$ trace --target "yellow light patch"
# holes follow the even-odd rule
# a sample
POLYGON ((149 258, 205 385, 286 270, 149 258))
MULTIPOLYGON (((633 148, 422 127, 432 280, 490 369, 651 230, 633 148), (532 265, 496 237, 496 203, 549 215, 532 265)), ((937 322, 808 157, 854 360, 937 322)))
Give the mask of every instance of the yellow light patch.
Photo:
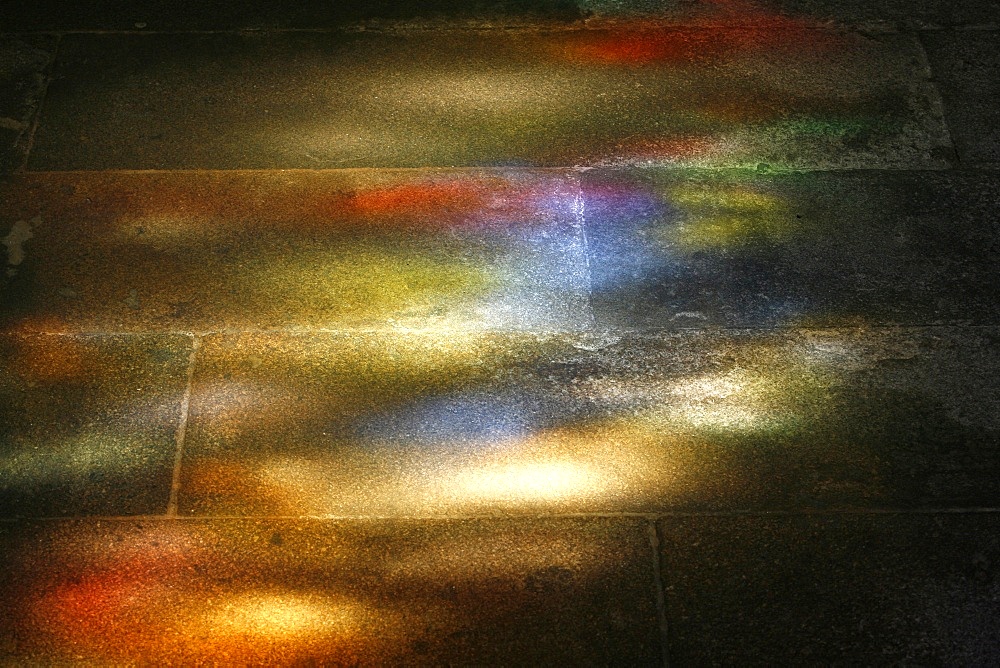
POLYGON ((683 214, 680 223, 663 229, 663 240, 688 251, 716 248, 733 248, 756 242, 773 243, 782 241, 793 235, 801 226, 801 222, 790 209, 788 203, 778 197, 741 188, 722 188, 702 189, 682 186, 667 193, 667 201, 679 207, 683 214))
POLYGON ((530 462, 477 467, 460 472, 445 484, 445 489, 456 489, 456 502, 524 502, 539 501, 550 502, 598 495, 604 486, 600 474, 588 466, 566 461, 556 462, 530 462))
POLYGON ((349 630, 353 616, 349 607, 332 601, 295 594, 284 594, 253 592, 241 592, 228 599, 219 608, 208 615, 208 626, 215 634, 234 635, 254 635, 266 637, 270 640, 294 637, 321 635, 349 630))
POLYGON ((526 117, 540 117, 564 111, 575 106, 588 87, 580 78, 566 76, 559 78, 554 89, 551 71, 544 67, 533 71, 521 68, 504 71, 501 67, 485 71, 477 69, 462 68, 446 72, 431 73, 421 78, 393 82, 392 97, 385 102, 402 111, 411 113, 415 110, 425 113, 427 109, 437 108, 458 114, 485 113, 492 117, 511 116, 516 120, 526 117))
POLYGON ((411 314, 424 316, 431 305, 459 306, 489 290, 495 281, 483 269, 457 260, 434 258, 420 254, 373 247, 354 246, 332 253, 298 253, 294 262, 286 257, 273 257, 257 271, 243 272, 234 281, 251 279, 249 289, 279 307, 336 315, 350 315, 368 318, 404 317, 411 314))

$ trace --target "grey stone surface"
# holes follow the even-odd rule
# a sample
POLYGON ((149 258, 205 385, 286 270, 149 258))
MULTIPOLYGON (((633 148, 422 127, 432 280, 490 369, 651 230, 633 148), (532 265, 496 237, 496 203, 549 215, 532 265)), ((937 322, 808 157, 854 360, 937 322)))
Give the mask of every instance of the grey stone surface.
POLYGON ((598 325, 628 329, 733 326, 738 327, 953 324, 996 324, 1000 315, 1000 251, 995 210, 1000 199, 1000 182, 992 173, 918 172, 760 174, 751 172, 591 171, 584 177, 584 208, 593 284, 593 303, 598 325))
POLYGON ((914 37, 790 29, 726 30, 623 27, 606 30, 366 33, 67 35, 29 165, 32 169, 325 168, 359 167, 645 165, 656 164, 810 167, 944 167, 950 148, 914 37))
POLYGON ((48 36, 21 37, 0 35, 0 174, 8 174, 21 166, 26 158, 27 146, 37 109, 47 83, 46 72, 54 56, 56 39, 48 36))
POLYGON ((542 519, 513 521, 397 522, 234 521, 182 522, 91 522, 0 525, 0 656, 12 663, 172 663, 371 665, 403 664, 466 665, 660 665, 661 648, 657 631, 653 560, 645 522, 627 519, 542 519))
POLYGON ((1000 528, 996 514, 969 515, 730 517, 665 518, 660 525, 670 642, 669 653, 673 665, 994 665, 1000 657, 1000 578, 1000 528))
POLYGON ((1000 398, 997 330, 930 329, 834 330, 788 333, 698 331, 651 337, 545 338, 452 333, 446 340, 430 334, 242 334, 205 338, 193 388, 180 510, 199 515, 401 516, 686 510, 995 506, 1000 500, 1000 429, 993 408, 1000 398))
POLYGON ((11 336, 0 338, 0 517, 157 514, 165 511, 169 498, 176 449, 175 436, 181 420, 181 399, 185 389, 191 341, 183 336, 118 336, 78 337, 35 335, 11 336))
POLYGON ((943 96, 949 128, 963 165, 1000 164, 1000 106, 996 103, 1000 94, 1000 33, 993 31, 943 31, 923 35, 932 67, 943 96))

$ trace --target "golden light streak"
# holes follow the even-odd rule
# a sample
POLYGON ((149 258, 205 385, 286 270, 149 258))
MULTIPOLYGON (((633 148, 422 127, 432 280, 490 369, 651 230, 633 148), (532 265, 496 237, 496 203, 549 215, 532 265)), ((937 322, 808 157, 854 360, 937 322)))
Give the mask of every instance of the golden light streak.
POLYGON ((349 629, 355 616, 348 605, 328 599, 291 593, 249 592, 238 593, 205 611, 205 624, 217 635, 262 636, 272 640, 341 634, 349 629))
POLYGON ((445 480, 441 485, 442 490, 455 490, 455 499, 460 503, 497 503, 550 502, 599 496, 605 487, 601 473, 588 466, 568 461, 531 462, 480 466, 461 471, 445 480))

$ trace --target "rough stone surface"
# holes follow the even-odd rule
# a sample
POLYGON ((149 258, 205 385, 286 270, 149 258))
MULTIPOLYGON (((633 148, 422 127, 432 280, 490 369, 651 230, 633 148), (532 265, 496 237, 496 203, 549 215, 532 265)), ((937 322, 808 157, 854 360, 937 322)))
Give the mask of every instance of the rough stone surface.
POLYGON ((993 31, 949 31, 923 35, 934 72, 944 99, 949 126, 963 165, 990 164, 995 166, 1000 165, 1000 110, 995 102, 1000 95, 1000 33, 993 31))
POLYGON ((105 522, 0 525, 0 549, 5 566, 0 576, 0 656, 15 663, 142 663, 154 657, 157 662, 182 663, 369 665, 401 664, 471 664, 656 665, 660 662, 653 571, 645 522, 623 519, 513 521, 397 522, 338 523, 301 521, 105 522))
POLYGON ((815 665, 819 664, 900 665, 991 665, 1000 655, 1000 581, 997 574, 1000 561, 1000 529, 996 515, 878 516, 707 517, 664 519, 660 524, 671 661, 679 665, 815 665))
POLYGON ((555 338, 410 334, 328 335, 253 334, 209 337, 204 343, 193 388, 181 512, 205 515, 434 515, 560 512, 650 512, 679 509, 782 509, 832 507, 913 508, 996 505, 1000 499, 1000 427, 991 409, 1000 397, 996 331, 937 328, 928 330, 833 330, 783 334, 691 332, 659 337, 555 338))
POLYGON ((123 515, 164 512, 168 503, 176 448, 175 437, 180 418, 180 405, 187 375, 190 341, 182 336, 117 336, 83 337, 29 335, 0 337, 0 517, 123 515))
POLYGON ((992 173, 811 173, 782 175, 635 170, 587 172, 584 177, 584 209, 593 285, 593 304, 598 326, 632 329, 667 329, 722 326, 737 327, 958 324, 996 324, 1000 315, 1000 251, 995 211, 1000 201, 1000 181, 992 173))
POLYGON ((29 165, 32 169, 308 168, 462 166, 682 165, 816 167, 945 167, 950 148, 915 38, 903 35, 872 36, 799 27, 679 30, 625 26, 606 30, 473 32, 99 35, 66 36, 29 165))

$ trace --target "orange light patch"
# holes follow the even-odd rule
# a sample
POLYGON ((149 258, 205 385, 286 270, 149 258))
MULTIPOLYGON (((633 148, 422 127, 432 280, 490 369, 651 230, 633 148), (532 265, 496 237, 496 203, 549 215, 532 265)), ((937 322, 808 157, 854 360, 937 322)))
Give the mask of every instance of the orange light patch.
POLYGON ((613 65, 641 65, 646 64, 685 65, 726 58, 748 57, 766 50, 775 51, 805 50, 813 52, 828 48, 833 38, 819 32, 797 27, 793 29, 775 31, 770 29, 740 27, 733 29, 683 31, 666 29, 627 28, 598 33, 583 33, 571 35, 561 47, 564 58, 576 62, 613 65))
POLYGON ((423 225, 432 227, 474 224, 488 219, 523 219, 532 215, 534 209, 532 205, 533 193, 496 179, 482 180, 457 179, 457 180, 408 183, 359 190, 332 202, 331 213, 343 215, 358 215, 366 217, 392 217, 393 221, 418 221, 423 225))
POLYGON ((15 372, 29 383, 45 383, 65 381, 82 377, 88 365, 78 341, 70 337, 61 338, 55 346, 51 340, 34 338, 20 342, 18 353, 13 360, 15 372))

